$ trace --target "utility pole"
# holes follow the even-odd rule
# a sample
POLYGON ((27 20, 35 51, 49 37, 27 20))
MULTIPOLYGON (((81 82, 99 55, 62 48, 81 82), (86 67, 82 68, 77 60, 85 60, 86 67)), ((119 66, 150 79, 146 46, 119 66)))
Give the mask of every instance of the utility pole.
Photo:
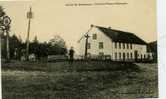
POLYGON ((90 31, 94 26, 95 25, 91 25, 89 30, 88 31, 84 36, 86 40, 85 41, 85 59, 87 59, 88 51, 88 40, 90 37, 88 34, 90 31))
POLYGON ((87 57, 88 51, 87 53, 88 47, 88 40, 90 36, 89 37, 88 32, 85 36, 86 39, 85 44, 85 59, 87 59, 87 57))
POLYGON ((27 36, 26 45, 26 60, 29 61, 29 39, 30 31, 31 19, 33 18, 33 14, 30 6, 30 10, 31 11, 27 12, 28 24, 27 36))
POLYGON ((85 33, 86 34, 82 36, 78 41, 78 44, 85 36, 85 49, 84 58, 87 59, 88 51, 88 40, 90 37, 88 34, 90 31, 94 26, 95 25, 91 25, 89 30, 85 33))

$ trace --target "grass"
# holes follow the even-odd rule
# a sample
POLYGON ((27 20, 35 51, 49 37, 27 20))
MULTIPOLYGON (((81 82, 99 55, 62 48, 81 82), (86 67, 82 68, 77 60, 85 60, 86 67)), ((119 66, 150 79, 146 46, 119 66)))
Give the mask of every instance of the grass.
POLYGON ((86 63, 76 62, 72 64, 68 64, 67 62, 45 63, 15 63, 8 64, 2 64, 2 95, 3 99, 133 99, 137 97, 158 97, 158 90, 157 83, 158 79, 157 74, 157 64, 135 64, 127 63, 129 64, 121 63, 99 62, 88 62, 86 63))

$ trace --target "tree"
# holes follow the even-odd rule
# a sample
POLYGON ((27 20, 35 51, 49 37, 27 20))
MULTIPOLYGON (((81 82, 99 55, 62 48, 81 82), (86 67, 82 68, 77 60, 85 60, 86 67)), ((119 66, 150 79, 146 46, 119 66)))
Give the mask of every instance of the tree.
POLYGON ((39 47, 40 45, 38 41, 37 36, 35 36, 33 41, 31 43, 30 41, 29 49, 29 53, 32 54, 32 53, 35 54, 35 55, 38 59, 40 56, 40 52, 39 54, 40 48, 39 47))
POLYGON ((5 13, 1 5, 0 8, 0 22, 1 34, 0 33, 1 39, 1 48, 2 58, 6 58, 6 37, 3 32, 3 16, 5 16, 5 13))
POLYGON ((49 45, 48 54, 51 55, 63 55, 67 53, 67 50, 66 45, 64 39, 57 35, 55 37, 54 35, 54 39, 53 37, 48 43, 49 45))
POLYGON ((13 59, 18 59, 20 56, 20 51, 21 43, 18 38, 14 33, 11 37, 9 37, 10 44, 9 42, 10 48, 10 57, 13 59))
POLYGON ((19 38, 19 42, 23 43, 22 42, 22 39, 20 35, 19 34, 18 40, 19 38))
POLYGON ((60 46, 58 47, 65 48, 66 47, 64 39, 57 35, 53 37, 49 42, 50 44, 54 46, 55 45, 60 46))
POLYGON ((4 8, 3 10, 2 6, 0 6, 0 26, 3 26, 3 18, 5 15, 4 8))
MULTIPOLYGON (((7 16, 2 6, 0 6, 0 28, 4 27, 4 25, 3 18, 6 17, 7 17, 7 16)), ((10 30, 10 25, 6 26, 5 25, 5 30, 8 31, 10 30)))
POLYGON ((37 36, 35 36, 33 41, 31 42, 30 43, 30 51, 29 49, 31 55, 32 53, 35 54, 36 58, 39 59, 42 57, 46 57, 48 54, 48 47, 49 47, 47 43, 46 42, 42 43, 39 42, 37 38, 37 36))
POLYGON ((2 6, 0 6, 0 17, 2 17, 6 14, 5 13, 2 6))
POLYGON ((158 57, 157 50, 157 41, 154 41, 149 43, 147 49, 148 47, 148 52, 152 52, 153 54, 153 61, 156 62, 157 62, 158 57))
MULTIPOLYGON (((22 42, 20 42, 20 41, 16 35, 14 34, 11 36, 9 36, 9 39, 10 43, 9 41, 10 49, 10 58, 15 59, 19 59, 21 55, 20 56, 21 52, 20 54, 22 47, 22 42)), ((1 44, 2 58, 6 58, 6 36, 5 35, 1 35, 1 44)))
MULTIPOLYGON (((9 48, 10 50, 9 45, 9 36, 10 24, 11 20, 10 19, 6 14, 3 8, 2 7, 1 5, 0 7, 0 30, 2 31, 1 36, 5 35, 4 34, 4 30, 5 30, 6 36, 6 42, 5 41, 4 42, 2 38, 1 42, 4 43, 6 43, 6 44, 5 48, 6 46, 6 52, 4 53, 7 53, 6 56, 7 61, 9 61, 10 57, 10 52, 9 48)), ((4 47, 3 45, 2 47, 4 47)))
POLYGON ((1 36, 1 56, 2 58, 6 58, 6 37, 3 33, 1 36))

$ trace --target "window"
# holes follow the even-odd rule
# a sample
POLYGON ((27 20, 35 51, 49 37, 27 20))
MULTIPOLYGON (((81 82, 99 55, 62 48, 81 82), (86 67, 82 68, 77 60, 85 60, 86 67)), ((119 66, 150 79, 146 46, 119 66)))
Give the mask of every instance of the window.
POLYGON ((92 48, 91 47, 90 43, 88 43, 87 46, 88 49, 92 48))
POLYGON ((129 53, 127 53, 127 59, 129 59, 129 53))
POLYGON ((131 60, 133 57, 132 53, 131 52, 130 54, 131 60))
POLYGON ((117 43, 115 41, 115 50, 117 47, 117 43))
POLYGON ((119 49, 121 49, 121 43, 119 43, 119 49))
POLYGON ((129 44, 127 44, 127 49, 129 49, 129 44))
POLYGON ((97 34, 93 34, 92 38, 94 39, 92 40, 96 40, 97 38, 97 34))
POLYGON ((144 59, 146 59, 146 55, 144 53, 144 59))
POLYGON ((121 59, 121 53, 119 51, 119 59, 121 59))
POLYGON ((117 59, 117 53, 115 53, 115 59, 117 59))
POLYGON ((125 60, 126 56, 125 52, 124 54, 123 52, 123 60, 125 60))
POLYGON ((125 43, 123 43, 123 49, 125 49, 125 43))
POLYGON ((142 58, 142 53, 141 56, 141 61, 143 57, 142 58))
POLYGON ((132 44, 130 44, 130 49, 132 49, 132 44))
POLYGON ((103 43, 104 42, 99 42, 99 49, 103 49, 104 48, 103 43))

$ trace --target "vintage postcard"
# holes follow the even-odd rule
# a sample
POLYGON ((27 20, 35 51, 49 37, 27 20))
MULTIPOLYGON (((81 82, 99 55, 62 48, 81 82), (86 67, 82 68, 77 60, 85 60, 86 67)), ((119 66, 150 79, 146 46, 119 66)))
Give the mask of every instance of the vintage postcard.
POLYGON ((0 1, 0 16, 1 68, 2 92, 2 99, 133 99, 158 98, 158 63, 157 46, 156 11, 156 0, 23 0, 7 1, 0 1))

